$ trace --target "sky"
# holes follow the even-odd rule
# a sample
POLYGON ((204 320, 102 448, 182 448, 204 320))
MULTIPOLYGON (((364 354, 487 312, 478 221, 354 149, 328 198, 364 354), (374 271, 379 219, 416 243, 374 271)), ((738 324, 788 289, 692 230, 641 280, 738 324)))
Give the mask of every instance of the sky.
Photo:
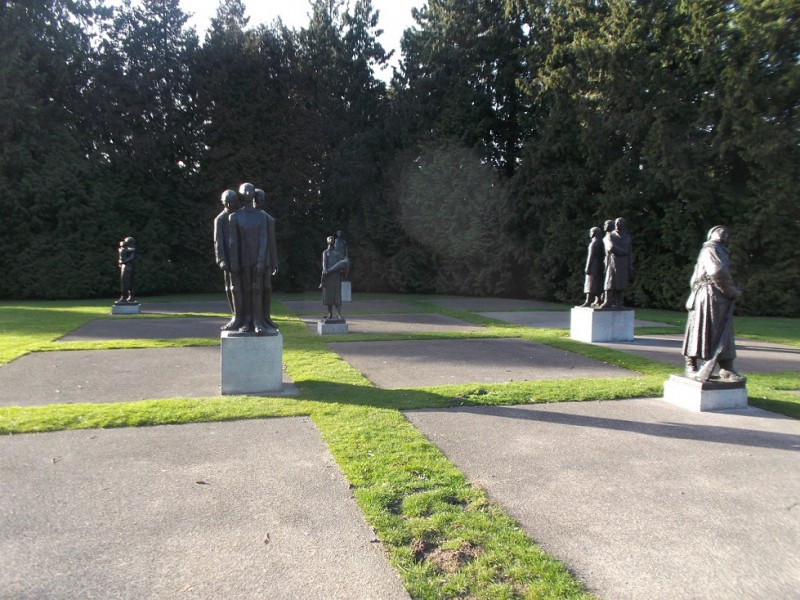
MULTIPOLYGON (((373 9, 380 12, 378 26, 385 31, 378 39, 387 51, 394 49, 395 53, 390 64, 396 67, 400 56, 399 42, 405 29, 415 24, 411 15, 412 7, 421 8, 428 0, 372 0, 373 9)), ((245 0, 246 14, 250 19, 248 26, 253 27, 263 23, 270 23, 279 16, 287 27, 298 28, 307 25, 310 6, 309 0, 245 0)), ((188 23, 194 26, 202 41, 211 18, 215 15, 219 0, 180 0, 181 6, 184 12, 194 14, 188 23)), ((380 73, 375 74, 386 81, 391 78, 391 67, 380 73)))

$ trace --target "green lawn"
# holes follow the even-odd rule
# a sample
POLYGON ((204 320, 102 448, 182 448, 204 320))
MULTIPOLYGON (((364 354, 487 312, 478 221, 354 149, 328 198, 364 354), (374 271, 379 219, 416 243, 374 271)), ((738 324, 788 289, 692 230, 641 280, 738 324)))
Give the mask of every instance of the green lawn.
MULTIPOLYGON (((430 298, 384 295, 379 297, 409 303, 409 309, 447 314, 488 328, 485 332, 457 336, 517 337, 543 343, 638 372, 636 377, 527 382, 383 390, 373 387, 361 374, 328 349, 327 342, 314 335, 277 300, 273 313, 284 337, 284 362, 301 395, 291 398, 232 396, 197 399, 173 398, 140 402, 0 408, 0 434, 69 429, 143 426, 160 424, 308 415, 312 418, 352 486, 354 497, 382 542, 413 598, 588 598, 579 582, 557 561, 543 553, 483 491, 470 484, 448 459, 405 419, 401 410, 413 408, 616 399, 661 396, 663 380, 677 369, 657 362, 569 339, 565 330, 535 330, 488 319, 474 313, 443 309, 429 302, 430 298)), ((207 345, 219 340, 133 340, 97 343, 53 343, 57 338, 91 320, 108 316, 108 301, 74 302, 0 302, 0 365, 29 352, 54 350, 207 345)), ((752 375, 748 382, 751 404, 800 419, 800 397, 791 391, 800 389, 800 371, 773 375, 752 375)), ((737 334, 800 346, 798 319, 736 319, 737 334)), ((685 314, 642 310, 637 317, 669 324, 663 332, 681 332, 685 314)), ((334 339, 393 339, 389 336, 338 336, 334 339)), ((181 300, 202 300, 210 297, 185 297, 181 300)), ((166 297, 146 302, 178 300, 166 297)), ((404 337, 434 338, 430 334, 404 337)))

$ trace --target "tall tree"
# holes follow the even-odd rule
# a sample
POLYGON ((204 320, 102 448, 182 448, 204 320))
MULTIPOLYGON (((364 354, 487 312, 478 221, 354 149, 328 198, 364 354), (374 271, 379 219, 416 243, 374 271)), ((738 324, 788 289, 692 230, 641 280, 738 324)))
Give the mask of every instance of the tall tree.
POLYGON ((190 291, 207 279, 208 274, 197 268, 203 254, 196 232, 203 223, 193 188, 201 151, 202 113, 198 108, 190 74, 198 48, 198 40, 194 31, 186 27, 188 16, 181 10, 179 0, 143 0, 135 4, 125 0, 106 33, 102 48, 103 68, 96 81, 95 97, 100 115, 98 135, 102 154, 106 159, 103 181, 113 195, 114 211, 118 215, 112 229, 117 237, 134 236, 138 243, 142 291, 190 291))
POLYGON ((87 0, 37 0, 21 2, 5 0, 0 7, 0 117, 0 232, 0 296, 37 297, 87 296, 96 294, 108 285, 114 262, 97 247, 98 219, 105 209, 93 189, 92 139, 87 135, 87 124, 92 118, 92 108, 85 95, 94 60, 90 31, 101 16, 94 3, 87 0))

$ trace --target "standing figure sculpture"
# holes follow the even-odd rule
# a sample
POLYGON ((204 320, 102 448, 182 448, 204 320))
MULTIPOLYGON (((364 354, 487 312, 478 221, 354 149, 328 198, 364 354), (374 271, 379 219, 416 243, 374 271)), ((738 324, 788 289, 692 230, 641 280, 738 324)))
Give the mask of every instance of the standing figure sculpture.
POLYGON ((341 306, 342 302, 341 285, 343 274, 347 271, 350 261, 346 258, 340 259, 338 254, 334 248, 334 236, 327 236, 327 243, 328 245, 322 256, 322 276, 320 287, 322 290, 322 301, 328 310, 328 314, 323 318, 324 320, 341 319, 341 306), (334 308, 336 313, 335 318, 333 314, 334 308))
POLYGON ((266 210, 266 195, 263 189, 256 188, 254 192, 254 207, 264 212, 267 217, 267 250, 266 267, 263 273, 263 278, 261 283, 263 306, 262 310, 264 317, 264 321, 271 327, 277 330, 277 326, 271 318, 271 310, 272 276, 276 275, 278 271, 277 241, 275 231, 275 220, 266 210))
POLYGON ((264 313, 263 286, 265 273, 269 265, 268 247, 269 224, 267 213, 254 207, 255 187, 252 183, 243 183, 238 191, 243 206, 229 217, 230 234, 229 257, 230 270, 239 277, 234 280, 233 293, 235 308, 233 321, 224 327, 225 330, 237 330, 242 333, 277 335, 277 329, 266 322, 268 317, 264 313), (234 285, 238 279, 239 285, 234 285))
POLYGON ((716 363, 720 366, 719 376, 723 381, 742 382, 746 379, 738 374, 733 365, 736 354, 732 322, 735 303, 741 296, 741 291, 734 282, 730 272, 730 254, 727 247, 730 237, 730 230, 724 226, 715 226, 710 230, 699 254, 691 280, 691 292, 686 304, 688 315, 683 348, 687 376, 705 381, 709 378, 716 363), (698 372, 698 359, 707 362, 698 372))
POLYGON ((604 279, 604 270, 605 250, 602 238, 602 230, 598 227, 592 227, 589 233, 590 241, 587 253, 587 259, 585 267, 585 280, 584 285, 585 301, 581 306, 583 307, 598 306, 602 303, 602 298, 604 279))
POLYGON ((347 281, 349 274, 349 259, 347 245, 345 238, 342 231, 338 230, 335 235, 334 244, 334 248, 338 256, 338 260, 348 259, 348 266, 342 276, 343 280, 347 281))
POLYGON ((234 288, 239 286, 238 282, 234 285, 234 277, 238 278, 238 274, 234 275, 231 270, 229 257, 230 249, 230 216, 238 207, 238 196, 235 190, 229 189, 222 192, 221 199, 223 209, 214 220, 214 247, 216 263, 223 272, 225 291, 232 317, 231 321, 221 328, 225 329, 236 323, 236 306, 234 300, 234 288))
POLYGON ((120 269, 120 281, 121 293, 120 297, 114 304, 135 304, 134 296, 135 290, 134 267, 134 262, 136 251, 136 243, 133 237, 127 237, 119 242, 118 253, 118 265, 120 269))
POLYGON ((632 266, 633 258, 631 237, 625 230, 625 219, 617 218, 614 222, 614 230, 605 235, 604 242, 606 257, 606 267, 604 287, 605 293, 604 301, 600 308, 622 308, 624 304, 624 292, 628 287, 630 278, 632 274, 632 266))

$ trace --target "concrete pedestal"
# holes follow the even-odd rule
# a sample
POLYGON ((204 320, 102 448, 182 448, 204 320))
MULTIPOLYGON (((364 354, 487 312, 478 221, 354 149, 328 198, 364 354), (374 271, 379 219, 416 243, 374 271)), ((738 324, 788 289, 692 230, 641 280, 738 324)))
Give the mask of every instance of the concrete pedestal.
POLYGON ((326 320, 321 320, 317 322, 317 331, 319 335, 345 334, 348 333, 348 326, 345 319, 328 319, 326 320))
POLYGON ((744 382, 727 382, 716 379, 702 382, 681 375, 672 375, 664 384, 664 400, 670 403, 695 412, 729 410, 748 408, 748 393, 744 382))
POLYGON ((116 304, 112 305, 112 315, 127 314, 141 314, 141 306, 137 301, 136 303, 132 303, 116 304))
POLYGON ((343 302, 352 302, 352 287, 350 281, 341 281, 341 294, 343 302))
POLYGON ((282 338, 280 334, 271 336, 245 335, 224 331, 221 335, 221 394, 253 394, 280 391, 282 386, 282 338))
POLYGON ((611 342, 634 341, 634 310, 630 309, 608 310, 597 309, 588 307, 572 307, 570 318, 570 337, 576 340, 589 343, 600 342, 611 342))

